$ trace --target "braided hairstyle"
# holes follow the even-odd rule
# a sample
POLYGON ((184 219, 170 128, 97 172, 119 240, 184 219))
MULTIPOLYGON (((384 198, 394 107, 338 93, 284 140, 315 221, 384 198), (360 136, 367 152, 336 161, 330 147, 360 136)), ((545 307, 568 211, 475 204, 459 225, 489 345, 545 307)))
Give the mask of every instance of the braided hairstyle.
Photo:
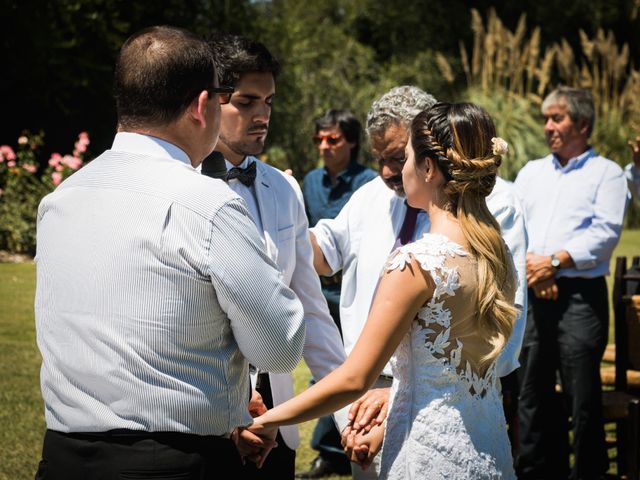
POLYGON ((488 209, 485 197, 490 194, 495 184, 497 171, 502 157, 493 153, 492 138, 496 136, 495 126, 489 114, 482 108, 472 103, 438 103, 416 116, 411 125, 411 142, 415 152, 416 168, 424 167, 425 158, 433 160, 444 177, 443 192, 446 198, 446 208, 455 215, 478 263, 478 314, 480 330, 486 333, 493 348, 482 360, 487 363, 497 358, 511 334, 517 311, 504 293, 512 291, 516 281, 508 251, 501 237, 499 225, 488 209))

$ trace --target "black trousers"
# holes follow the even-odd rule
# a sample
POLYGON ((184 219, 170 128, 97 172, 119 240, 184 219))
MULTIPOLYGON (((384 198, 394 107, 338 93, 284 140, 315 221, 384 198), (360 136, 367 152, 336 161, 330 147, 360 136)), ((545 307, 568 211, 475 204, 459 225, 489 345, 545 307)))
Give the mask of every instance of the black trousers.
MULTIPOLYGON (((294 479, 295 473, 295 450, 289 448, 285 443, 279 431, 276 438, 278 446, 271 450, 263 466, 259 470, 252 462, 246 462, 245 466, 241 468, 241 473, 233 478, 246 479, 260 479, 269 480, 276 479, 281 480, 294 479)), ((259 383, 256 389, 261 395, 267 408, 273 408, 273 402, 268 375, 264 374, 259 376, 259 383)))
POLYGON ((183 480, 212 480, 221 478, 221 471, 240 471, 241 461, 235 445, 228 439, 220 437, 195 435, 170 432, 145 433, 122 430, 102 433, 75 433, 68 434, 47 430, 44 440, 42 459, 35 477, 36 480, 122 480, 126 479, 183 480))
MULTIPOLYGON (((319 452, 319 456, 332 465, 334 471, 347 474, 351 472, 350 460, 344 452, 341 442, 341 436, 335 425, 332 415, 327 415, 319 418, 314 428, 311 441, 311 447, 319 452)), ((323 286, 322 291, 326 299, 330 314, 336 324, 342 336, 339 308, 341 283, 328 286, 323 286)))
POLYGON ((559 299, 555 301, 537 299, 530 289, 525 334, 521 356, 519 405, 520 437, 517 470, 520 479, 585 479, 598 478, 607 468, 606 452, 602 419, 600 364, 607 341, 608 329, 608 295, 604 276, 594 279, 558 279, 559 299), (574 465, 569 472, 568 415, 572 418, 574 465), (559 373, 563 394, 556 393, 555 387, 559 373))

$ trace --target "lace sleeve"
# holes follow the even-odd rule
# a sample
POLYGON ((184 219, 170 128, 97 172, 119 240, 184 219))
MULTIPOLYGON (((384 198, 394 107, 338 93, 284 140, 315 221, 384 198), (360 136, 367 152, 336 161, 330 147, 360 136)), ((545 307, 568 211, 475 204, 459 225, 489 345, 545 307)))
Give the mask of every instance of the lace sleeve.
POLYGON ((457 275, 455 269, 449 269, 444 266, 447 257, 466 256, 467 252, 461 247, 441 235, 425 234, 421 239, 396 249, 390 256, 385 265, 383 273, 398 269, 402 270, 415 259, 422 270, 429 273, 435 283, 436 288, 434 294, 435 299, 446 293, 452 296, 457 286, 457 275))

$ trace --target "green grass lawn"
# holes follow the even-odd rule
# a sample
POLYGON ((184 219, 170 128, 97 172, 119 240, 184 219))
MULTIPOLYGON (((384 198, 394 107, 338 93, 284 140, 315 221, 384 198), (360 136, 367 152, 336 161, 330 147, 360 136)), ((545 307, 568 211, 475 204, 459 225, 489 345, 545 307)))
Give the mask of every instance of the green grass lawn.
MULTIPOLYGON (((0 480, 20 480, 33 478, 40 455, 42 437, 44 430, 43 405, 39 387, 39 376, 40 356, 36 346, 34 326, 33 304, 35 283, 35 266, 31 263, 18 264, 0 264, 0 363, 3 367, 0 384, 0 480)), ((315 453, 308 447, 314 422, 308 422, 301 425, 301 446, 298 451, 297 470, 306 470, 315 453)), ((640 230, 625 230, 614 255, 640 255, 640 230)), ((302 362, 294 372, 296 391, 301 391, 308 385, 309 371, 302 362)), ((346 479, 350 477, 333 477, 346 479)), ((609 341, 613 341, 612 333, 609 341)))

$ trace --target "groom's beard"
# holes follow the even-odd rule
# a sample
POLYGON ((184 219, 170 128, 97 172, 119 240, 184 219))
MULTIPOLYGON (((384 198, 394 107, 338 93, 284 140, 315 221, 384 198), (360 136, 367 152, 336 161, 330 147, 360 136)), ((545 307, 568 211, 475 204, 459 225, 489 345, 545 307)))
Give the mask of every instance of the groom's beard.
POLYGON ((243 157, 249 155, 257 155, 263 152, 266 139, 268 132, 268 124, 253 124, 245 133, 241 138, 234 139, 226 137, 223 132, 220 133, 219 142, 223 143, 233 152, 243 157))

